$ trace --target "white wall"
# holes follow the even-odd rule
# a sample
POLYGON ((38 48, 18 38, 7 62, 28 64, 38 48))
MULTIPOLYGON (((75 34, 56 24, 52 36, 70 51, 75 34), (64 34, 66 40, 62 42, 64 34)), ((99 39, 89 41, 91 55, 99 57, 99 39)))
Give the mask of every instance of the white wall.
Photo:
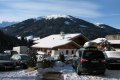
POLYGON ((76 53, 77 49, 58 49, 58 53, 59 52, 58 54, 62 53, 65 55, 66 55, 70 56, 75 54, 76 53), (68 50, 68 54, 66 54, 66 51, 68 50), (72 54, 72 50, 73 52, 74 54, 72 54))
MULTIPOLYGON (((50 53, 52 58, 53 56, 55 60, 56 59, 58 58, 60 53, 62 53, 66 56, 72 56, 76 54, 76 52, 78 49, 59 49, 57 50, 47 50, 47 55, 50 51, 52 53, 50 53), (68 54, 66 54, 66 50, 68 50, 68 54), (72 54, 72 50, 73 50, 74 54, 72 54)), ((40 56, 41 55, 37 55, 38 58, 37 58, 39 62, 40 58, 39 60, 40 56)))
POLYGON ((120 48, 115 48, 116 51, 120 51, 120 48))
POLYGON ((20 54, 24 54, 29 52, 29 48, 25 46, 19 46, 17 47, 13 47, 13 50, 16 51, 20 54))
POLYGON ((52 50, 51 55, 52 56, 58 56, 59 55, 59 51, 57 50, 52 50))
POLYGON ((13 47, 13 50, 18 52, 19 55, 20 53, 20 47, 13 47))

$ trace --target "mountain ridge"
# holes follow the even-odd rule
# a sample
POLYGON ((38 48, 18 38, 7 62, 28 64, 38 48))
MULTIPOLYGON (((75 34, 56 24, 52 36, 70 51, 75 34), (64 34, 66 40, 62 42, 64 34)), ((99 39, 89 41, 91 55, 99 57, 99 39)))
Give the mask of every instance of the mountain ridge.
POLYGON ((112 27, 108 25, 104 24, 101 24, 98 26, 92 23, 75 17, 68 15, 57 15, 59 16, 53 15, 55 16, 47 16, 35 18, 31 18, 18 23, 11 26, 6 27, 2 29, 5 33, 10 34, 15 36, 17 35, 22 36, 26 36, 31 35, 43 37, 53 34, 58 34, 62 31, 66 33, 81 33, 83 34, 90 39, 94 39, 100 37, 105 37, 107 35, 115 34, 119 34, 120 32, 120 30, 112 27))
POLYGON ((17 23, 18 22, 13 22, 3 21, 0 23, 0 27, 4 27, 12 25, 17 23))

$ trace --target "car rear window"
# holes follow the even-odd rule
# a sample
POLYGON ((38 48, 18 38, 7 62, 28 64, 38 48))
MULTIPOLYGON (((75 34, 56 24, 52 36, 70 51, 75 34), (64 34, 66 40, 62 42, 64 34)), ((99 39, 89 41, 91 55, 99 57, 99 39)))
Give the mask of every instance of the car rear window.
POLYGON ((29 57, 25 55, 21 55, 21 60, 29 60, 29 57))
POLYGON ((83 58, 89 59, 90 58, 100 58, 104 59, 104 55, 103 52, 99 51, 85 51, 83 54, 83 58))

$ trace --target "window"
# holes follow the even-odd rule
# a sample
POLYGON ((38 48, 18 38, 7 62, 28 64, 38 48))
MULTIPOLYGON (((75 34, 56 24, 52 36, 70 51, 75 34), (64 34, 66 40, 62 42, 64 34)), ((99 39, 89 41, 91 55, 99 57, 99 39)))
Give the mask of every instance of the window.
POLYGON ((72 50, 72 54, 74 54, 74 50, 72 50))
POLYGON ((68 55, 68 50, 66 50, 66 55, 68 55))
POLYGON ((81 57, 82 53, 82 51, 79 51, 79 57, 81 57))
POLYGON ((104 58, 104 54, 100 51, 86 51, 85 50, 84 55, 83 57, 88 59, 91 58, 91 59, 94 58, 104 58))

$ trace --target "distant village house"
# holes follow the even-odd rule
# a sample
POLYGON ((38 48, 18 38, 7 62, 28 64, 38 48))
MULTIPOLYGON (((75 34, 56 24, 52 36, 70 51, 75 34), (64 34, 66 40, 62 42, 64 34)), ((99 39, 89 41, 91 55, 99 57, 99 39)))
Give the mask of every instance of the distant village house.
POLYGON ((60 33, 62 34, 57 34, 48 36, 37 41, 35 42, 39 42, 31 47, 37 50, 37 52, 41 52, 40 51, 50 55, 53 56, 61 54, 61 53, 65 55, 71 55, 75 54, 76 50, 83 46, 86 41, 88 41, 88 40, 84 35, 80 33, 72 34, 68 34, 60 33))

